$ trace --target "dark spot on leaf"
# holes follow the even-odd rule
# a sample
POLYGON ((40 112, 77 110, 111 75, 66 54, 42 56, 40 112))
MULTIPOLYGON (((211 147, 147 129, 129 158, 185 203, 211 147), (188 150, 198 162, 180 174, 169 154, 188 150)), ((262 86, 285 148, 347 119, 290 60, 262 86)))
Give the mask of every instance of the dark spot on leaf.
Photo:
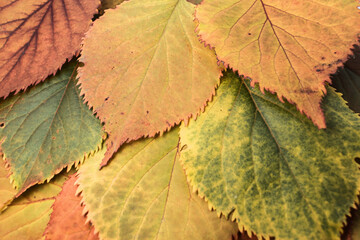
POLYGON ((334 53, 335 54, 337 54, 336 50, 334 53))
POLYGON ((147 109, 146 113, 149 114, 149 111, 147 109))
POLYGON ((251 35, 250 31, 248 34, 249 35, 251 35))
POLYGON ((297 91, 294 92, 306 93, 308 94, 315 93, 317 92, 309 88, 304 88, 306 89, 301 89, 297 91))
POLYGON ((321 57, 322 60, 325 60, 325 57, 321 57))
POLYGON ((316 72, 322 72, 324 70, 318 69, 316 69, 316 72))
POLYGON ((119 113, 122 115, 124 115, 124 112, 119 113))
POLYGON ((332 65, 333 64, 328 64, 328 67, 331 67, 332 65))
POLYGON ((104 101, 106 101, 110 98, 108 97, 104 99, 106 100, 104 101))
POLYGON ((115 68, 114 65, 111 69, 113 70, 115 68))
POLYGON ((166 122, 168 126, 170 126, 172 125, 167 121, 166 122))
POLYGON ((187 145, 186 144, 182 146, 180 150, 180 152, 187 149, 187 145))

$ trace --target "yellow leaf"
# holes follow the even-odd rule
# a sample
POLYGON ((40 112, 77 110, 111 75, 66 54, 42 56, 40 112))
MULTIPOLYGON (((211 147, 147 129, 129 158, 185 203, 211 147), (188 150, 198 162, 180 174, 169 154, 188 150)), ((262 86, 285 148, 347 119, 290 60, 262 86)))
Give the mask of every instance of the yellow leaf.
POLYGON ((99 233, 100 238, 109 240, 134 239, 144 240, 148 239, 169 240, 177 239, 182 240, 190 239, 205 240, 217 239, 222 240, 231 239, 231 235, 237 233, 237 227, 235 223, 218 218, 215 212, 208 211, 207 203, 192 192, 182 168, 178 160, 178 128, 156 139, 143 139, 125 146, 114 156, 114 160, 106 167, 99 171, 98 166, 104 155, 106 149, 99 151, 93 158, 86 161, 79 171, 79 189, 82 189, 83 200, 88 211, 88 217, 92 222, 99 233))
POLYGON ((0 214, 0 232, 1 240, 37 240, 41 239, 44 231, 49 221, 52 210, 52 206, 58 193, 60 192, 63 184, 73 172, 68 173, 62 173, 57 176, 47 184, 37 185, 29 189, 18 198, 13 201, 11 205, 0 214))

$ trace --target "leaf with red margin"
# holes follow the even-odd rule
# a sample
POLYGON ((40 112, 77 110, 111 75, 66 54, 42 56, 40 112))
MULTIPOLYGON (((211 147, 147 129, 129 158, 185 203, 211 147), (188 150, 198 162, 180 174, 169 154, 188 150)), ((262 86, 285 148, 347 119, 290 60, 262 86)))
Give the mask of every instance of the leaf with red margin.
POLYGON ((49 221, 52 210, 51 206, 54 202, 56 197, 61 190, 64 182, 68 179, 70 175, 74 173, 73 170, 68 173, 64 171, 53 178, 50 183, 37 185, 29 189, 23 194, 12 202, 0 215, 0 236, 1 240, 37 240, 41 239, 44 231, 49 221))
POLYGON ((56 72, 67 59, 71 59, 73 55, 79 52, 81 41, 85 33, 90 27, 92 17, 96 12, 100 0, 13 0, 11 1, 0 1, 0 97, 6 97, 13 91, 18 92, 33 84, 36 84, 44 80, 47 76, 56 72))
POLYGON ((339 65, 346 60, 352 46, 357 43, 358 25, 360 21, 360 16, 358 8, 358 1, 350 0, 319 0, 315 1, 299 0, 286 1, 282 0, 259 0, 251 1, 229 0, 220 1, 206 0, 197 7, 196 16, 199 22, 198 28, 201 39, 215 48, 218 58, 227 65, 252 79, 252 86, 258 82, 262 91, 267 90, 277 93, 280 100, 286 99, 296 105, 299 111, 305 113, 320 128, 326 128, 324 115, 321 108, 320 103, 326 90, 323 82, 330 81, 329 74, 334 73, 339 65))
POLYGON ((109 9, 100 19, 96 21, 84 40, 81 60, 85 65, 79 69, 79 82, 81 86, 81 93, 85 95, 85 99, 94 110, 101 121, 105 123, 104 127, 109 136, 106 155, 101 165, 104 166, 123 143, 138 139, 145 136, 153 136, 158 133, 166 131, 181 121, 198 114, 213 95, 221 73, 221 69, 218 65, 214 52, 199 42, 195 32, 195 24, 193 18, 195 6, 185 0, 133 0, 124 2, 115 9, 109 9))
POLYGON ((64 184, 62 190, 59 195, 55 199, 55 201, 52 207, 53 211, 51 215, 50 220, 44 234, 47 240, 61 240, 65 239, 70 240, 95 240, 99 239, 97 234, 94 234, 94 228, 90 225, 85 223, 87 218, 82 214, 84 208, 81 204, 81 197, 76 194, 77 187, 75 183, 77 179, 76 175, 74 173, 64 184))

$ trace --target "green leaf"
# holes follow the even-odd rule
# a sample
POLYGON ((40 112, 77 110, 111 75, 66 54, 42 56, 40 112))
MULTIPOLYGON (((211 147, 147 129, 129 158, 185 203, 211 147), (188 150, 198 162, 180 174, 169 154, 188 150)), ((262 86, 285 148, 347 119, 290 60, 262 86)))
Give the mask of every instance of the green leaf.
POLYGON ((225 75, 214 99, 196 121, 191 121, 188 127, 182 126, 180 133, 183 149, 180 159, 184 165, 189 180, 201 196, 205 196, 211 206, 226 215, 233 211, 232 218, 237 220, 241 229, 252 231, 259 236, 273 236, 277 239, 338 239, 345 216, 353 205, 359 189, 360 172, 353 158, 360 155, 360 118, 348 109, 344 101, 331 87, 327 87, 328 93, 323 103, 323 107, 327 121, 327 129, 319 130, 305 117, 298 112, 295 107, 287 103, 282 105, 275 95, 268 93, 262 94, 257 88, 251 88, 249 82, 239 78, 233 73, 229 72, 225 75))
POLYGON ((20 197, 14 200, 10 206, 5 211, 0 214, 0 235, 2 240, 38 240, 42 238, 45 229, 49 221, 52 210, 52 206, 58 193, 61 191, 63 183, 68 179, 68 176, 75 172, 59 174, 47 184, 38 185, 31 188, 20 197))
POLYGON ((100 121, 93 116, 91 112, 79 96, 79 90, 76 86, 76 62, 71 62, 63 67, 55 76, 50 78, 45 82, 23 93, 11 97, 0 103, 0 120, 2 128, 0 131, 0 138, 6 138, 1 146, 6 160, 10 165, 11 179, 14 185, 19 191, 19 195, 29 187, 37 183, 50 179, 65 167, 82 161, 86 155, 97 148, 102 141, 102 133, 100 121))
POLYGON ((108 166, 99 171, 99 165, 105 153, 105 148, 97 153, 82 166, 79 171, 79 188, 82 192, 84 202, 88 211, 88 217, 94 225, 100 235, 100 239, 116 240, 141 239, 139 240, 154 239, 162 240, 175 239, 183 240, 190 239, 231 239, 231 235, 237 233, 237 227, 235 223, 218 218, 215 212, 209 211, 206 203, 191 191, 182 168, 178 160, 178 128, 161 137, 141 140, 125 145, 115 156, 108 166))

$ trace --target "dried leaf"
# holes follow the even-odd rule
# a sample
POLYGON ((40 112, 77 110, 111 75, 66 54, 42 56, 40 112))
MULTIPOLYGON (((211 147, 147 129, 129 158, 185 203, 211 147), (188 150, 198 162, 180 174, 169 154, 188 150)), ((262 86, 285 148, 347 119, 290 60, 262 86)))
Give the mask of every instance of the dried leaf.
POLYGON ((94 228, 89 225, 90 224, 85 224, 86 218, 82 214, 84 208, 81 204, 81 197, 76 195, 77 186, 75 184, 77 178, 74 174, 65 182, 59 195, 55 198, 55 202, 53 206, 53 211, 51 215, 50 220, 44 234, 47 240, 53 240, 95 240, 99 239, 97 235, 94 234, 94 228))
POLYGON ((47 76, 56 72, 67 59, 71 59, 73 55, 79 51, 81 41, 89 27, 93 16, 99 4, 99 0, 11 0, 0 1, 0 97, 7 97, 9 93, 14 91, 18 92, 33 84, 36 84, 44 80, 47 76))
POLYGON ((329 74, 334 73, 339 65, 346 60, 352 46, 357 43, 358 25, 360 21, 360 16, 358 8, 359 2, 352 0, 319 0, 315 1, 299 0, 288 1, 280 0, 259 0, 251 1, 229 0, 221 1, 207 0, 197 7, 196 16, 199 21, 199 34, 202 40, 214 47, 219 58, 232 68, 253 79, 252 86, 258 82, 262 91, 267 90, 276 92, 280 100, 284 98, 296 105, 300 112, 304 112, 320 128, 326 128, 325 119, 320 104, 326 90, 324 86, 325 80, 330 82, 329 74))
POLYGON ((153 136, 158 133, 166 131, 181 121, 197 114, 200 110, 213 95, 221 73, 214 52, 204 46, 199 42, 194 30, 193 14, 195 6, 185 0, 133 0, 124 2, 115 9, 109 9, 104 16, 97 20, 85 39, 81 60, 86 65, 79 69, 81 88, 81 93, 85 95, 85 99, 94 110, 101 121, 105 123, 105 129, 109 136, 105 158, 101 165, 104 166, 123 143, 138 139, 144 136, 153 136))

